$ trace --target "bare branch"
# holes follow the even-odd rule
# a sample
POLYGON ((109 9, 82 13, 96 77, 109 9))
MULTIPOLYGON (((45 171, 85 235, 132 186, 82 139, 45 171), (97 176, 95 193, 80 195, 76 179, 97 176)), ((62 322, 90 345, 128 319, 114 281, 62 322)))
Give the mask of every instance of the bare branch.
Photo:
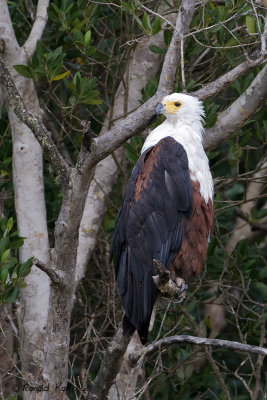
POLYGON ((174 344, 187 343, 202 346, 208 346, 232 349, 236 351, 247 352, 257 354, 267 355, 267 349, 262 347, 254 346, 232 341, 217 339, 213 339, 196 337, 187 335, 177 335, 164 338, 153 343, 141 349, 141 350, 130 356, 130 362, 134 365, 138 361, 140 357, 143 357, 163 347, 166 347, 174 344))
POLYGON ((57 284, 64 284, 64 280, 65 274, 62 272, 64 271, 59 271, 54 268, 49 267, 44 263, 39 260, 40 259, 34 258, 33 260, 33 264, 41 270, 47 274, 50 279, 52 283, 57 284))
POLYGON ((260 57, 255 60, 247 60, 237 66, 231 70, 227 72, 214 81, 207 84, 202 88, 190 94, 195 96, 202 100, 204 100, 217 94, 224 90, 228 85, 238 79, 242 75, 249 71, 252 68, 262 63, 267 60, 260 57))
POLYGON ((30 16, 32 21, 34 21, 36 16, 36 11, 34 5, 33 6, 32 0, 25 0, 25 5, 28 12, 30 16))
POLYGON ((173 34, 171 42, 165 57, 162 69, 157 93, 162 97, 172 92, 175 78, 175 75, 180 54, 181 39, 188 33, 190 24, 193 16, 195 5, 195 0, 183 0, 181 4, 180 9, 176 22, 176 28, 173 34))
POLYGON ((86 399, 89 400, 101 400, 105 399, 108 394, 109 390, 113 383, 120 368, 122 362, 122 358, 126 350, 128 344, 130 340, 130 337, 124 337, 122 327, 119 327, 116 332, 109 346, 104 355, 99 372, 95 379, 94 384, 86 399))
POLYGON ((148 8, 144 5, 138 0, 137 1, 138 5, 142 8, 149 13, 158 17, 163 20, 168 24, 175 30, 177 28, 172 24, 173 23, 165 18, 165 17, 158 13, 148 8))
POLYGON ((69 180, 70 168, 59 152, 51 137, 50 132, 46 128, 40 118, 31 114, 27 109, 19 93, 1 56, 0 57, 0 83, 2 83, 6 90, 9 104, 19 119, 29 127, 35 136, 42 148, 46 157, 54 170, 58 175, 63 187, 66 188, 69 180))
POLYGON ((155 116, 155 108, 157 103, 166 95, 172 91, 178 62, 180 55, 180 46, 181 34, 185 35, 188 32, 190 23, 194 13, 195 0, 183 0, 179 12, 176 23, 176 29, 173 34, 171 42, 165 57, 160 77, 159 85, 156 94, 134 112, 130 114, 123 121, 119 121, 114 127, 96 140, 96 149, 90 156, 88 161, 90 165, 94 165, 109 154, 115 150, 129 138, 135 134, 143 131, 155 116))
POLYGON ((247 214, 244 213, 240 208, 236 208, 234 211, 235 215, 242 219, 251 225, 251 230, 254 231, 261 231, 267 233, 267 224, 265 223, 257 223, 253 221, 251 221, 247 214))
POLYGON ((206 129, 206 133, 204 137, 204 144, 205 148, 212 148, 218 145, 221 141, 225 140, 238 130, 264 103, 267 98, 267 65, 265 65, 263 69, 259 72, 251 84, 245 92, 225 110, 219 114, 216 123, 212 128, 206 129))
POLYGON ((28 59, 31 58, 36 48, 37 39, 38 40, 40 40, 43 34, 47 21, 48 16, 47 15, 47 9, 49 4, 49 0, 39 0, 36 13, 36 17, 29 36, 27 40, 23 46, 22 47, 28 59))

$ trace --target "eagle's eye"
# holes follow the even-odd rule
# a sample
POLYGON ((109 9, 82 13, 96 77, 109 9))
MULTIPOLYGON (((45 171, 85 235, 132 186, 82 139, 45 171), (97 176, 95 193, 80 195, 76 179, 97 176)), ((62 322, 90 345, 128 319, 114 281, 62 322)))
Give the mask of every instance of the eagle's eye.
POLYGON ((181 103, 180 102, 176 102, 173 104, 177 107, 180 107, 181 105, 181 103))

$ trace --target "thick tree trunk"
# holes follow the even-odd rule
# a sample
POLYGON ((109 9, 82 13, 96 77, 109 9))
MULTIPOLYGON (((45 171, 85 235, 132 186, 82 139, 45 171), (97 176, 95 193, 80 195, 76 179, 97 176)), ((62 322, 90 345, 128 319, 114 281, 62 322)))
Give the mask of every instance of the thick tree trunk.
MULTIPOLYGON (((42 149, 29 128, 18 120, 13 111, 9 109, 8 113, 13 137, 13 180, 18 229, 21 236, 25 238, 25 242, 20 251, 20 261, 24 261, 33 256, 38 258, 45 262, 49 261, 49 247, 46 220, 46 211, 44 197, 42 149)), ((31 273, 27 278, 27 287, 21 291, 20 304, 18 311, 20 333, 20 351, 24 382, 35 386, 42 383, 42 372, 44 356, 43 350, 46 327, 50 284, 48 276, 34 266, 31 273)), ((0 0, 1 11, 0 15, 1 37, 5 43, 5 50, 4 57, 9 68, 12 73, 15 84, 23 97, 28 109, 41 116, 41 112, 33 82, 17 74, 12 67, 15 64, 26 64, 26 56, 17 43, 10 18, 6 1, 0 0)), ((25 400, 41 399, 41 393, 22 392, 25 400)))
MULTIPOLYGON (((45 262, 48 262, 49 256, 49 251, 48 236, 46 222, 46 212, 44 200, 42 154, 39 144, 27 127, 20 122, 10 110, 9 115, 13 137, 13 179, 17 220, 19 231, 21 236, 26 238, 24 245, 20 251, 20 259, 22 262, 33 256, 45 262)), ((32 271, 26 280, 27 284, 26 288, 21 291, 19 312, 20 326, 20 347, 22 366, 25 373, 26 382, 34 386, 42 383, 43 345, 44 336, 46 331, 47 315, 50 284, 49 279, 46 274, 33 266, 32 271)), ((24 397, 28 399, 36 397, 24 393, 24 397)))
POLYGON ((43 393, 43 400, 50 400, 55 398, 62 400, 66 398, 65 391, 67 383, 69 341, 70 329, 70 321, 75 287, 74 282, 75 278, 79 228, 88 189, 94 171, 87 171, 87 173, 80 174, 76 169, 72 169, 68 188, 64 196, 61 211, 56 224, 55 233, 55 247, 52 253, 52 265, 63 276, 62 283, 52 283, 51 288, 49 306, 47 331, 45 345, 44 375, 49 386, 49 391, 43 393))

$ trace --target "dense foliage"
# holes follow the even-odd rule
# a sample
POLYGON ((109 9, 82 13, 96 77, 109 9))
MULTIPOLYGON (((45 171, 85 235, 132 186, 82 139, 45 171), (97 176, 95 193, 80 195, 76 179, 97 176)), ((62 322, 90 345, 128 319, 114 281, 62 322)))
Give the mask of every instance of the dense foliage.
MULTIPOLYGON (((114 105, 116 90, 122 78, 127 61, 136 45, 144 36, 155 35, 164 28, 165 47, 151 46, 149 51, 164 55, 172 37, 172 27, 156 14, 162 14, 168 21, 169 13, 179 5, 179 1, 147 1, 141 3, 154 12, 145 11, 139 1, 121 1, 53 0, 49 7, 49 20, 42 39, 28 65, 15 65, 15 69, 27 78, 34 79, 44 113, 44 121, 51 130, 59 148, 70 164, 74 163, 81 144, 83 120, 91 120, 93 135, 98 136, 107 111, 114 105), (158 7, 164 2, 164 12, 158 7)), ((264 345, 264 321, 267 292, 266 238, 263 230, 238 241, 233 251, 229 251, 229 243, 236 228, 236 212, 246 200, 247 190, 263 160, 267 129, 267 108, 260 110, 239 132, 208 154, 215 183, 215 225, 209 248, 207 264, 200 277, 190 284, 184 304, 178 304, 162 298, 154 327, 149 337, 150 341, 167 335, 186 334, 233 340, 254 345, 264 345), (225 323, 221 326, 208 315, 207 305, 213 305, 225 323)), ((147 358, 139 381, 137 398, 158 400, 186 399, 225 399, 228 392, 231 399, 242 400, 250 398, 249 392, 259 387, 257 399, 264 399, 264 381, 261 357, 223 350, 201 349, 191 345, 170 347, 147 358)), ((144 138, 137 136, 124 145, 126 163, 122 167, 111 197, 94 254, 89 264, 88 272, 79 290, 73 313, 73 323, 71 331, 71 355, 70 380, 79 386, 81 378, 84 387, 89 387, 98 370, 102 351, 122 317, 122 311, 114 280, 113 269, 109 262, 109 244, 116 217, 122 198, 125 182, 140 152, 144 138), (85 370, 89 375, 86 381, 85 370)), ((228 0, 200 2, 191 25, 191 32, 186 40, 184 57, 187 92, 193 92, 237 65, 259 48, 265 12, 264 8, 249 1, 228 0)), ((0 274, 0 301, 4 295, 10 303, 14 299, 32 263, 19 264, 17 258, 8 250, 19 247, 21 240, 12 228, 15 215, 12 187, 11 144, 10 130, 3 108, 0 129, 0 176, 1 193, 5 195, 4 212, 7 217, 0 221, 2 238, 0 242, 1 269, 0 274), (5 282, 8 292, 3 295, 2 288, 5 282)), ((257 67, 237 80, 216 97, 205 101, 206 127, 213 127, 219 112, 223 110, 247 88, 262 67, 257 67)), ((45 178, 48 224, 51 230, 58 215, 61 198, 58 183, 49 166, 45 165, 45 178)), ((24 0, 8 3, 18 39, 22 45, 32 24, 24 0)), ((261 223, 266 215, 264 192, 257 194, 248 218, 250 223, 261 223)), ((140 104, 155 94, 158 82, 158 77, 148 80, 140 96, 140 104)), ((183 90, 179 68, 174 92, 183 90)), ((75 385, 69 384, 70 399, 81 398, 75 396, 75 385)))

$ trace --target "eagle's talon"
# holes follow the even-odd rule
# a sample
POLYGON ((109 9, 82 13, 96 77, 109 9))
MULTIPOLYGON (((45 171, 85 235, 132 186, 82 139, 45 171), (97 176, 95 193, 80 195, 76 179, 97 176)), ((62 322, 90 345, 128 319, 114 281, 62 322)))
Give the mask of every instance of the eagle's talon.
POLYGON ((183 281, 182 281, 181 285, 177 286, 179 289, 179 286, 181 286, 178 292, 178 295, 180 298, 183 293, 185 298, 185 293, 182 292, 185 292, 187 288, 187 284, 183 281))
POLYGON ((177 300, 173 300, 173 304, 178 304, 182 302, 184 301, 182 300, 184 300, 186 296, 183 296, 181 297, 177 300))

